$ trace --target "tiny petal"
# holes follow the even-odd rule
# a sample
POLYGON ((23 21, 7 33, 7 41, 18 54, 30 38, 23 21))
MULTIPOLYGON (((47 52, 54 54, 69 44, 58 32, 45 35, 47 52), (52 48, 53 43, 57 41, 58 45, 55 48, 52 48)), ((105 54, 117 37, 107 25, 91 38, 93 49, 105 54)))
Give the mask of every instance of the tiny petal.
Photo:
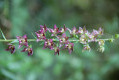
POLYGON ((20 52, 26 52, 27 50, 27 48, 25 48, 20 52))
POLYGON ((76 28, 75 25, 72 29, 72 34, 76 34, 76 28))
POLYGON ((56 23, 54 26, 54 29, 57 29, 56 23))
POLYGON ((72 32, 68 27, 67 29, 71 35, 72 32))

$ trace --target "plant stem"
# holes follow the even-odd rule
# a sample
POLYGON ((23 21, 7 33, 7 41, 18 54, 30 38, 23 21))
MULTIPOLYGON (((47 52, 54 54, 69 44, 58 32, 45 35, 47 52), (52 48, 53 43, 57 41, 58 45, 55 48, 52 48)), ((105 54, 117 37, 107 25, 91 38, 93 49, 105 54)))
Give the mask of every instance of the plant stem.
MULTIPOLYGON (((11 42, 17 40, 15 41, 19 41, 16 39, 11 39, 3 40, 5 39, 0 39, 0 42, 11 42)), ((28 42, 36 41, 36 39, 28 39, 27 38, 28 42)))
MULTIPOLYGON (((11 39, 3 40, 5 39, 0 39, 0 42, 11 42, 17 40, 15 41, 19 41, 16 39, 11 39)), ((28 42, 32 42, 36 41, 36 39, 27 39, 28 42)), ((110 39, 97 39, 96 42, 100 40, 109 41, 110 39)), ((70 40, 68 41, 75 42, 80 40, 70 40)), ((53 41, 58 41, 60 40, 53 39, 53 41)), ((116 39, 111 39, 113 40, 114 40, 116 39)), ((45 40, 40 40, 43 41, 45 40)))

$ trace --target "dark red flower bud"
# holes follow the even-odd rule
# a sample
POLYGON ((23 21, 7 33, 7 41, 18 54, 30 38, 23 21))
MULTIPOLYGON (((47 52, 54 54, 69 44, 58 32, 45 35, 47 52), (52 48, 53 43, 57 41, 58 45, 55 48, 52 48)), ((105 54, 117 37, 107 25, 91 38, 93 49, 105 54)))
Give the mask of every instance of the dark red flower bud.
POLYGON ((12 55, 15 51, 15 46, 11 44, 8 44, 8 49, 7 47, 6 51, 10 51, 12 55))
POLYGON ((33 55, 33 51, 32 48, 28 47, 26 48, 25 48, 20 52, 28 52, 28 56, 33 55))

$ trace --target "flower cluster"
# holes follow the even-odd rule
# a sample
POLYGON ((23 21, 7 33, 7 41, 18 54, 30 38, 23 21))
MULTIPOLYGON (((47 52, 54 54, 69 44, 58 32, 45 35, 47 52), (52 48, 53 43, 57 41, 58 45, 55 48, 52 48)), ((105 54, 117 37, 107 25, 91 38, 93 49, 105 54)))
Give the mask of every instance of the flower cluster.
MULTIPOLYGON (((28 45, 27 36, 27 35, 22 36, 24 37, 18 36, 15 37, 18 39, 19 43, 19 47, 17 48, 22 48, 20 47, 25 46, 25 48, 20 52, 28 52, 28 56, 32 55, 33 53, 33 52, 32 48, 28 45)), ((15 46, 12 44, 8 44, 9 45, 7 50, 6 48, 6 51, 11 51, 11 53, 12 55, 15 51, 15 46)))
POLYGON ((67 49, 69 52, 70 55, 73 50, 74 45, 75 44, 70 41, 71 38, 75 38, 75 40, 80 41, 78 42, 84 45, 84 50, 86 50, 90 51, 91 49, 89 45, 90 42, 97 42, 97 38, 102 35, 103 35, 103 31, 100 27, 99 30, 94 30, 90 33, 88 30, 87 31, 85 27, 83 28, 82 29, 80 26, 78 30, 76 27, 71 28, 73 29, 71 30, 64 25, 64 27, 62 28, 58 28, 55 24, 53 29, 51 28, 47 28, 46 25, 42 26, 41 24, 40 26, 40 30, 36 32, 35 32, 37 37, 37 41, 40 40, 44 40, 44 47, 42 48, 46 49, 44 48, 49 48, 50 50, 54 50, 54 54, 56 55, 57 53, 59 56, 59 51, 61 51, 61 49, 67 49), (48 39, 46 38, 46 34, 47 30, 49 34, 50 33, 53 38, 54 39, 48 39), (66 36, 66 33, 64 32, 68 31, 70 34, 70 36, 66 36), (38 36, 39 34, 39 38, 38 36))
MULTIPOLYGON (((92 42, 98 42, 100 51, 103 52, 104 50, 104 41, 102 40, 98 40, 97 38, 102 35, 103 35, 103 31, 100 27, 99 30, 94 30, 91 32, 89 32, 84 26, 83 28, 81 27, 78 28, 74 27, 71 29, 67 28, 64 24, 64 27, 62 28, 58 28, 55 24, 53 29, 51 28, 49 28, 45 25, 40 25, 40 30, 36 31, 35 33, 37 37, 36 43, 37 42, 42 41, 44 41, 44 45, 43 49, 46 49, 47 48, 51 50, 55 50, 54 51, 55 56, 57 53, 59 56, 59 52, 63 49, 63 50, 65 49, 69 50, 68 51, 70 55, 71 53, 72 52, 74 47, 74 42, 73 44, 72 39, 79 42, 79 43, 83 44, 84 48, 83 47, 83 51, 86 50, 90 51, 91 49, 89 43, 92 42), (50 39, 46 37, 46 33, 48 32, 52 37, 51 39, 50 37, 50 39), (70 35, 71 36, 68 36, 66 35, 66 31, 68 31, 70 35)), ((27 37, 25 34, 23 37, 19 36, 17 36, 17 38, 19 42, 19 47, 17 48, 22 48, 20 47, 24 46, 26 47, 20 52, 28 52, 28 55, 32 55, 33 53, 33 52, 32 48, 28 45, 27 37)), ((14 53, 15 51, 15 46, 11 44, 9 44, 8 47, 7 51, 11 51, 11 53, 14 53)))

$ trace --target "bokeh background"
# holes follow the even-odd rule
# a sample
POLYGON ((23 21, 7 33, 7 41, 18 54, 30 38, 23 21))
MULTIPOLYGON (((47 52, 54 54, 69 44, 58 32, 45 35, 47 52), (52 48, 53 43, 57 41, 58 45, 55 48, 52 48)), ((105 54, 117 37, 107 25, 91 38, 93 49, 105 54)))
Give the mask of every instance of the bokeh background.
MULTIPOLYGON (((53 51, 51 51, 47 49, 43 50, 42 47, 41 43, 32 42, 29 44, 32 44, 34 53, 33 56, 27 56, 27 53, 22 53, 18 49, 16 53, 11 55, 10 53, 5 51, 6 47, 6 43, 0 42, 0 80, 119 80, 119 41, 118 39, 112 43, 106 42, 105 45, 105 49, 104 53, 99 53, 101 52, 97 51, 98 45, 95 43, 91 44, 92 51, 88 52, 89 51, 82 52, 82 45, 78 43, 75 43, 74 51, 70 56, 68 52, 69 51, 61 51, 59 56, 55 56, 53 51)), ((27 33, 28 38, 34 38, 31 33, 33 33, 39 29, 40 29, 39 25, 43 25, 45 24, 49 27, 53 28, 53 25, 56 24, 59 28, 63 27, 64 23, 68 28, 71 28, 76 25, 77 29, 80 25, 81 27, 85 26, 88 30, 92 31, 92 29, 97 29, 101 26, 104 30, 104 34, 103 38, 111 38, 113 34, 119 33, 119 0, 0 0, 0 27, 7 38, 8 39, 16 38, 17 35, 22 36, 27 33)), ((1 32, 0 34, 0 39, 3 39, 1 32)), ((18 44, 15 45, 18 46, 18 44)))

